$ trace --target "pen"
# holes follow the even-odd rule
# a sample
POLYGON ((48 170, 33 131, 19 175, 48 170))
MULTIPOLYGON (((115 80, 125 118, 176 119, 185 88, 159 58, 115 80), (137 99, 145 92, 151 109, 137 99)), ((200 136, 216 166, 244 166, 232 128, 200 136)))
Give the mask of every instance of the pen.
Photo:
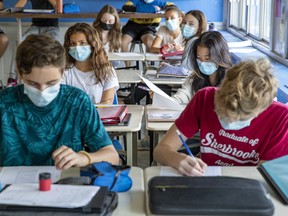
POLYGON ((284 87, 288 88, 287 84, 286 86, 285 84, 284 87))
POLYGON ((176 130, 177 133, 179 137, 182 142, 183 146, 187 149, 186 150, 190 156, 194 159, 195 159, 187 144, 186 143, 180 133, 179 130, 176 130))

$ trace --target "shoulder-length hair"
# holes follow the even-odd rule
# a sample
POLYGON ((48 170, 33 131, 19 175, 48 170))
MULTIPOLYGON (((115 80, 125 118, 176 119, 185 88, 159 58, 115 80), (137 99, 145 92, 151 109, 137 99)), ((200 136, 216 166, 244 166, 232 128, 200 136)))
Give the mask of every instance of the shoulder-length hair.
POLYGON ((76 61, 69 53, 69 49, 71 45, 70 40, 71 35, 81 32, 85 35, 88 43, 91 47, 92 54, 90 57, 91 65, 98 83, 98 82, 103 83, 103 81, 107 81, 108 80, 113 76, 114 76, 114 71, 112 67, 112 66, 108 60, 108 57, 104 49, 101 41, 96 31, 93 27, 86 23, 76 23, 68 29, 65 35, 64 42, 64 47, 66 51, 66 57, 67 63, 66 68, 70 68, 74 66, 76 61))
POLYGON ((194 35, 190 38, 186 39, 186 42, 192 38, 197 37, 197 38, 201 36, 201 34, 207 30, 207 23, 206 18, 203 12, 199 10, 192 10, 188 11, 185 15, 185 16, 190 15, 194 16, 197 20, 198 20, 199 24, 196 34, 194 35))
POLYGON ((102 36, 103 29, 100 26, 102 16, 106 13, 113 15, 115 18, 115 22, 113 27, 109 32, 109 40, 108 38, 109 44, 109 51, 112 52, 118 52, 121 48, 121 25, 119 16, 117 11, 113 6, 109 5, 105 5, 100 11, 97 16, 97 17, 93 23, 93 27, 95 28, 98 33, 100 37, 101 41, 103 41, 102 36))

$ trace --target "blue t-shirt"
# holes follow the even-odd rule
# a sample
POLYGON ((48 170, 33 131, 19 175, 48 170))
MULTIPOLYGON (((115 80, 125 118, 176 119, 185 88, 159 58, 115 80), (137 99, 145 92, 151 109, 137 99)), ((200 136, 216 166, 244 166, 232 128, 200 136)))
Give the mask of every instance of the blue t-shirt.
POLYGON ((53 161, 51 157, 53 151, 64 145, 70 147, 76 152, 83 150, 83 146, 87 145, 91 152, 96 151, 112 143, 100 119, 96 109, 86 94, 79 89, 66 85, 61 85, 60 90, 57 96, 51 103, 44 107, 39 107, 35 106, 24 92, 24 85, 19 85, 15 87, 5 89, 0 91, 0 166, 38 165, 53 165, 53 161))

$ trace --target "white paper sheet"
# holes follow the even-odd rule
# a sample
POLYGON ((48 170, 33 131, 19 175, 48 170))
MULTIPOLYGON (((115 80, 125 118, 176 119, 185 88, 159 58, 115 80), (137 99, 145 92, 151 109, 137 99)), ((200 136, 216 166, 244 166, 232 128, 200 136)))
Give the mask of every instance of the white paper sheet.
POLYGON ((7 204, 20 205, 31 206, 54 207, 73 208, 85 206, 87 205, 98 191, 99 187, 95 186, 91 186, 61 185, 52 185, 50 191, 39 191, 38 184, 13 184, 11 185, 0 193, 0 204, 7 204))
MULTIPOLYGON (((166 166, 163 166, 161 167, 160 176, 182 176, 182 174, 181 174, 174 168, 166 166)), ((204 174, 204 176, 220 176, 222 175, 221 168, 220 166, 208 166, 204 174)))
POLYGON ((3 167, 0 173, 0 181, 3 185, 7 184, 22 183, 38 183, 39 179, 39 174, 43 172, 48 172, 51 174, 51 178, 52 182, 55 182, 59 180, 61 176, 61 171, 57 170, 55 166, 11 166, 9 167, 3 167))
POLYGON ((159 88, 150 81, 147 79, 141 76, 140 76, 141 78, 149 88, 150 90, 154 92, 152 105, 153 107, 162 108, 168 108, 172 110, 183 110, 183 106, 178 103, 172 99, 172 98, 159 88))

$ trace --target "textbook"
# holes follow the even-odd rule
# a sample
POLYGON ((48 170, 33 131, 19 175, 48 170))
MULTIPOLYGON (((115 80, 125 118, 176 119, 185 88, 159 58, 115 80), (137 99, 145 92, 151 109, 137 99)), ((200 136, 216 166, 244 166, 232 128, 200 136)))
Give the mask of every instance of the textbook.
POLYGON ((125 126, 129 125, 129 122, 132 114, 131 113, 127 113, 123 119, 123 120, 118 123, 112 122, 113 123, 109 122, 104 122, 102 121, 105 126, 125 126))
POLYGON ((287 167, 288 161, 288 155, 269 161, 265 162, 262 164, 257 168, 268 184, 280 195, 283 200, 285 204, 288 204, 288 171, 287 167))
POLYGON ((156 76, 159 77, 174 77, 185 78, 191 74, 191 71, 183 67, 171 65, 170 64, 166 64, 162 66, 157 70, 156 76))
POLYGON ((34 13, 45 14, 49 14, 54 13, 54 9, 25 9, 24 8, 23 13, 34 13))
POLYGON ((119 123, 122 122, 128 111, 128 109, 127 105, 108 106, 102 105, 104 106, 99 105, 101 106, 97 106, 97 108, 101 121, 102 119, 103 124, 114 124, 114 125, 119 123))
POLYGON ((23 9, 25 8, 21 7, 12 7, 10 8, 0 9, 0 13, 14 13, 23 12, 23 9))

